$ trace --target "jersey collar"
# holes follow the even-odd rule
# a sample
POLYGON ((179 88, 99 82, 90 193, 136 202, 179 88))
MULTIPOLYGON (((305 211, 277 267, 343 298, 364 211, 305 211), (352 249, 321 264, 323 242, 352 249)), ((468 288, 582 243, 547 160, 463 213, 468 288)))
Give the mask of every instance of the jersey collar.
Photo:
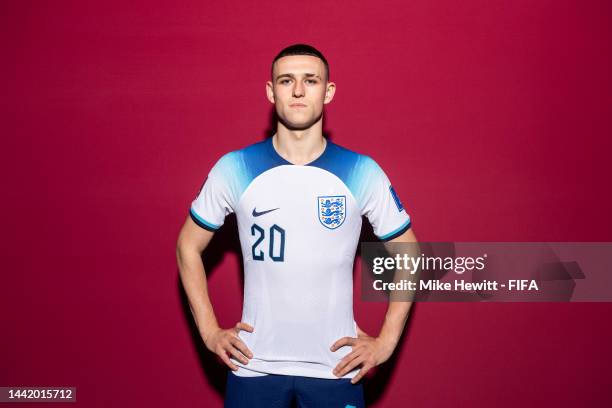
POLYGON ((298 165, 290 162, 281 156, 276 150, 272 142, 272 137, 270 137, 266 140, 266 144, 269 152, 273 158, 275 162, 279 162, 281 165, 304 166, 315 166, 324 160, 330 150, 330 145, 332 144, 326 137, 325 140, 326 144, 324 149, 322 153, 318 157, 312 161, 303 165, 298 165))

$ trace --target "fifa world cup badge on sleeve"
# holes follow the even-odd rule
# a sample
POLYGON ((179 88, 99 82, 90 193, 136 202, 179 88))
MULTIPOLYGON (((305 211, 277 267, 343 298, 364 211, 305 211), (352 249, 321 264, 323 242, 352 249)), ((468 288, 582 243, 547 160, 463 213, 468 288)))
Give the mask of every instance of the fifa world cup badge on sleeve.
POLYGON ((403 205, 400 200, 395 190, 392 186, 389 186, 389 189, 399 212, 405 211, 403 205))

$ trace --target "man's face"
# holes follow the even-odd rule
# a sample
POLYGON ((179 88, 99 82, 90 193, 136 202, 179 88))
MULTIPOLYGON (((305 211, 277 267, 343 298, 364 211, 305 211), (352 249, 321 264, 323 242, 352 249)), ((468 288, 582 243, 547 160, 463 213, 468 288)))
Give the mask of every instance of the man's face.
POLYGON ((266 85, 268 99, 275 104, 276 111, 280 120, 289 130, 304 130, 309 128, 321 119, 324 105, 332 101, 336 85, 327 81, 325 65, 319 58, 313 56, 301 55, 283 57, 276 61, 273 67, 273 76, 272 81, 268 81, 266 85))

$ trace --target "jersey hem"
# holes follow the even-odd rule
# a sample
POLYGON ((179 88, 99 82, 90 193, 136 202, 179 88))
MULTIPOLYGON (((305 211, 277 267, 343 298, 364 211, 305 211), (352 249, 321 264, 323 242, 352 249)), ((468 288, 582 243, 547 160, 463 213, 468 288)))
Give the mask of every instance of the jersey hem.
POLYGON ((242 377, 259 377, 271 374, 317 378, 326 379, 352 379, 360 369, 356 368, 342 377, 338 377, 333 374, 331 367, 319 364, 302 362, 278 361, 274 362, 255 359, 250 359, 247 366, 232 358, 231 361, 239 367, 239 371, 234 371, 233 374, 242 377))

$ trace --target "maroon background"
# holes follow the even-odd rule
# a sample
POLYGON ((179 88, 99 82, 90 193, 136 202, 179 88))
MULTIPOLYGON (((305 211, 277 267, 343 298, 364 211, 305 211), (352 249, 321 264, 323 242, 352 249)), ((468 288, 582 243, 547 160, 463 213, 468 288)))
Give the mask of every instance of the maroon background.
MULTIPOLYGON (((418 238, 431 241, 611 241, 609 172, 612 94, 611 3, 606 1, 470 1, 252 3, 205 2, 102 2, 94 6, 80 2, 4 2, 1 7, 2 53, 2 248, 0 385, 76 385, 78 404, 85 406, 221 406, 224 371, 198 342, 180 287, 174 256, 175 240, 189 205, 211 165, 224 153, 262 139, 270 128, 271 108, 263 93, 271 59, 283 47, 295 42, 311 42, 327 55, 339 91, 327 111, 326 130, 335 142, 372 156, 384 167, 412 216, 418 238)), ((610 404, 611 304, 448 304, 417 304, 398 352, 366 385, 371 406, 470 407, 602 406, 610 404)), ((241 292, 237 245, 231 220, 214 242, 207 261, 213 302, 222 325, 230 325, 240 318, 241 292)), ((386 305, 355 302, 357 323, 376 334, 386 305)))

